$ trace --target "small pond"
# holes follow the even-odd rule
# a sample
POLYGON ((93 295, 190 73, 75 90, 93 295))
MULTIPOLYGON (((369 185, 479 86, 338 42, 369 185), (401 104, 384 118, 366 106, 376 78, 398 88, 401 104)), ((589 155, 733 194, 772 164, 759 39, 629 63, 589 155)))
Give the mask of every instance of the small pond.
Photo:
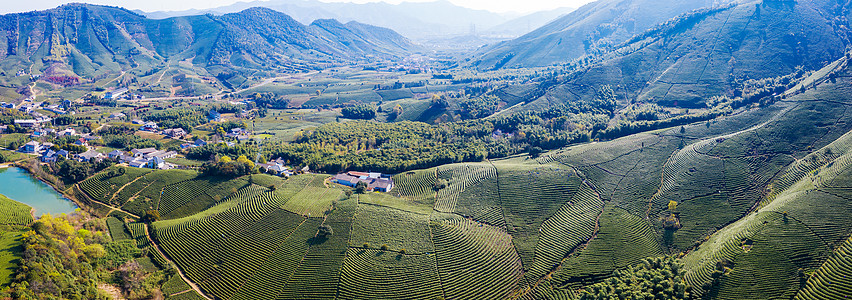
POLYGON ((26 204, 35 209, 35 216, 38 217, 45 213, 49 213, 55 216, 63 213, 70 214, 77 208, 76 204, 59 193, 54 190, 51 186, 35 178, 25 170, 13 167, 7 168, 0 168, 0 193, 16 201, 26 204))

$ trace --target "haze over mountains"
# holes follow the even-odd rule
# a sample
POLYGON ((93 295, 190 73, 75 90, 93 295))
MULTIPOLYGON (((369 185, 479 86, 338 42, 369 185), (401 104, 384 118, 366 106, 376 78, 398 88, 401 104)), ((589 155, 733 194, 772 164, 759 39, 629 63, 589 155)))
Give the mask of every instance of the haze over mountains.
POLYGON ((431 2, 405 2, 398 4, 391 4, 383 2, 376 2, 359 4, 346 2, 327 3, 315 0, 273 0, 265 1, 242 2, 227 6, 212 9, 165 12, 138 12, 152 18, 159 19, 177 16, 197 15, 210 13, 218 15, 236 12, 252 7, 265 7, 285 13, 304 24, 309 24, 318 19, 335 19, 341 22, 355 21, 372 25, 390 28, 409 38, 420 40, 472 34, 503 36, 509 38, 519 36, 539 27, 559 16, 571 12, 573 8, 562 8, 534 13, 516 18, 503 14, 461 7, 444 0, 431 2))

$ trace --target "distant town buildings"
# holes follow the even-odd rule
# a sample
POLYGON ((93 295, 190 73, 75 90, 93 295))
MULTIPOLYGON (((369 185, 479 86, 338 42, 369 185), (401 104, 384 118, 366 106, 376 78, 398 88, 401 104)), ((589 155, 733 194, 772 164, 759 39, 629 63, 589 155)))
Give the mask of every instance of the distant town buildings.
POLYGON ((53 120, 50 118, 45 117, 43 118, 37 119, 15 120, 14 119, 14 123, 17 127, 28 128, 35 128, 43 126, 43 124, 48 123, 49 123, 53 120))
POLYGON ((107 92, 104 95, 104 99, 114 100, 119 98, 130 91, 126 88, 121 88, 116 90, 107 92))
POLYGON ((289 168, 285 166, 286 161, 281 158, 277 158, 279 159, 272 160, 266 163, 260 163, 256 165, 263 171, 265 170, 266 173, 281 176, 288 177, 294 175, 294 174, 289 168))
POLYGON ((394 185, 393 181, 391 178, 384 176, 380 173, 368 173, 362 172, 350 171, 348 172, 335 175, 332 181, 345 186, 354 187, 360 182, 364 182, 367 186, 367 190, 371 191, 388 192, 393 189, 394 185))
POLYGON ((170 138, 175 139, 182 139, 188 134, 184 129, 180 128, 173 128, 169 129, 163 130, 162 134, 170 138))
POLYGON ((155 122, 145 122, 141 128, 140 129, 140 130, 147 131, 155 132, 156 131, 160 128, 159 127, 155 122))

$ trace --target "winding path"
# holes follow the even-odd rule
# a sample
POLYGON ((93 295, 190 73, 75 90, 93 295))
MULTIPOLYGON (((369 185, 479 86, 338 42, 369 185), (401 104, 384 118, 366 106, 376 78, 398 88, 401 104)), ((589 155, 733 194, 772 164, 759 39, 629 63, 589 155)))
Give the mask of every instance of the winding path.
POLYGON ((186 276, 177 264, 173 261, 161 250, 159 245, 153 241, 149 233, 149 228, 148 224, 144 224, 146 237, 153 247, 153 249, 159 253, 165 260, 174 265, 178 275, 196 292, 202 297, 208 300, 213 300, 204 294, 200 287, 186 277, 186 276))

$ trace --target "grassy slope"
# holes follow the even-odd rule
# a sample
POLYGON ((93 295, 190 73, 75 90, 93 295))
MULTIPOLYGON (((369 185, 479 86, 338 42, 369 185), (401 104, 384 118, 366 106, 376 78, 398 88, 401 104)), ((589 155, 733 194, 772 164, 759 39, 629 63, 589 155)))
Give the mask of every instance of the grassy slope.
POLYGON ((18 231, 0 231, 0 287, 4 286, 10 283, 15 270, 17 268, 23 251, 21 237, 22 232, 18 231))

